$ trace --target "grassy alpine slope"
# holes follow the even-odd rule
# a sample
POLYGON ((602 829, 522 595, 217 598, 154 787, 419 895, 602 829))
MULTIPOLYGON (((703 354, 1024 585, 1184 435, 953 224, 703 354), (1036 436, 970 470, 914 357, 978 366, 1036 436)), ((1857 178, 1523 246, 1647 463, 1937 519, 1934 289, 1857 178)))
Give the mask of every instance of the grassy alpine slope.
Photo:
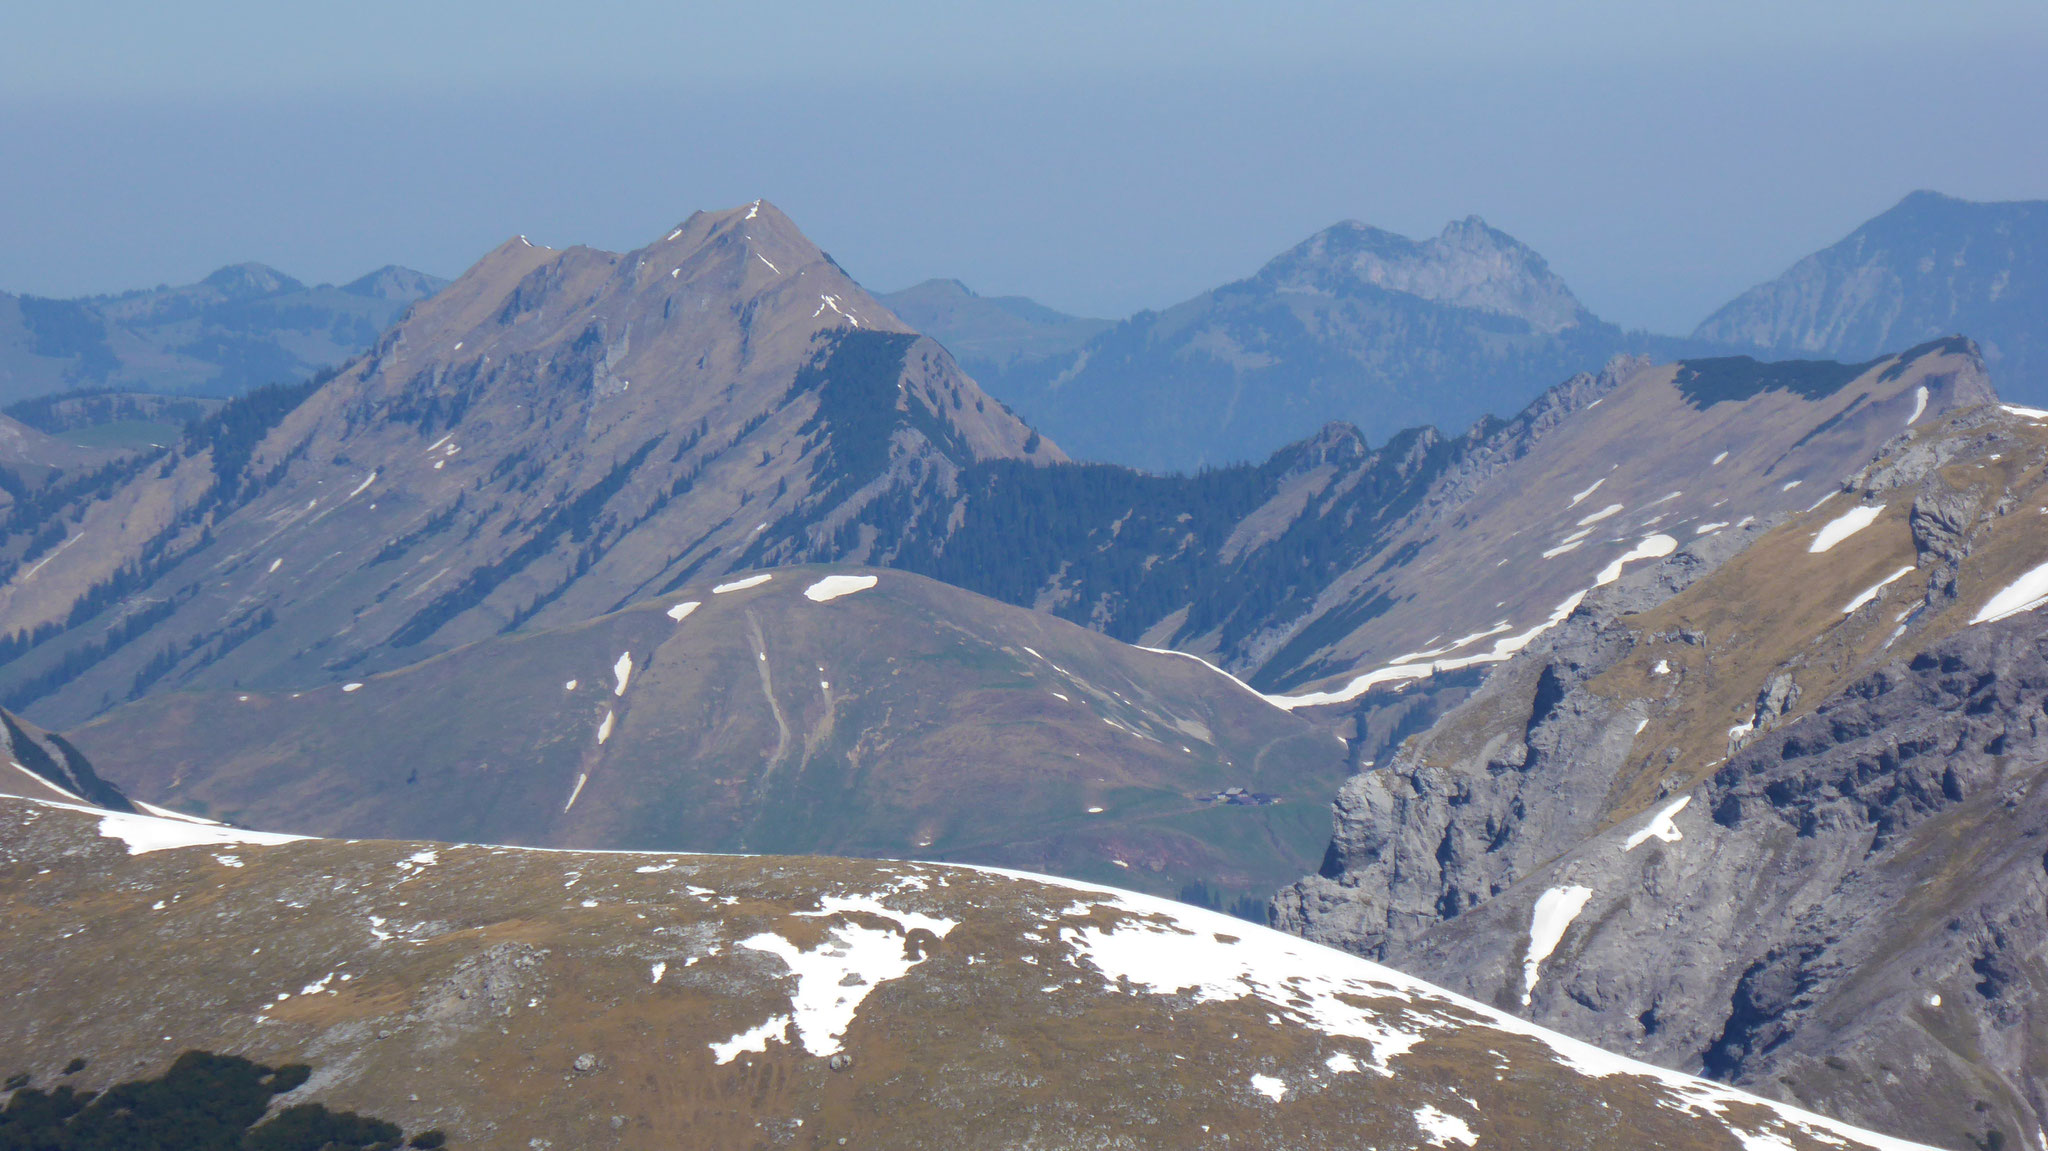
POLYGON ((57 1078, 79 1050, 95 1057, 70 1077, 83 1089, 161 1070, 186 1048, 314 1067, 315 1075, 277 1100, 374 1115, 404 1129, 445 1131, 450 1146, 483 1148, 1118 1146, 1792 1149, 1912 1147, 1710 1084, 1609 1056, 1362 960, 1202 910, 1111 890, 951 866, 802 857, 715 857, 303 839, 0 796, 0 1001, 0 1043, 37 1082, 57 1078))

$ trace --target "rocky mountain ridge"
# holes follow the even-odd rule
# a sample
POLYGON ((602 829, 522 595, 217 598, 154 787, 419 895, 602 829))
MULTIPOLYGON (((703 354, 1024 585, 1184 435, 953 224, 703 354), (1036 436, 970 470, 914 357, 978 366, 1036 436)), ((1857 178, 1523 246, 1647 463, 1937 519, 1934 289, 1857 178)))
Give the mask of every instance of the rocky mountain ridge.
POLYGON ((583 620, 707 574, 861 551, 839 540, 858 510, 883 498, 916 503, 944 497, 962 467, 995 456, 1053 462, 1060 452, 979 391, 937 345, 905 329, 768 203, 694 217, 640 252, 551 251, 514 238, 411 313, 366 355, 329 379, 253 395, 195 427, 177 451, 135 459, 117 494, 57 501, 68 524, 61 552, 0 588, 0 619, 34 648, 1 672, 9 699, 70 723, 163 684, 306 686, 391 667, 523 625, 583 620))
POLYGON ((1941 1145, 2022 1145, 2040 1125, 2030 1018, 2040 952, 2015 926, 2042 914, 2041 815, 2032 801, 2040 622, 2026 611, 2048 594, 2035 514, 2047 514, 2048 412, 1977 406, 1916 428, 1821 507, 1695 544, 1602 590, 1379 769, 1353 778, 1339 796, 1336 833, 1323 870, 1280 896, 1279 925, 1392 963, 1614 1049, 1717 1076, 1784 1099, 1839 1099, 1844 1114, 1941 1145))

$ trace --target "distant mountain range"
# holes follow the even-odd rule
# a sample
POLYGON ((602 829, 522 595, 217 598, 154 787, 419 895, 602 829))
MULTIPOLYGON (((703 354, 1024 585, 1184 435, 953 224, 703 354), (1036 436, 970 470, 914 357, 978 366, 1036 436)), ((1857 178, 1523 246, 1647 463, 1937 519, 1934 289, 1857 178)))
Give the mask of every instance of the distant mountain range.
POLYGON ((2003 396, 2026 404, 2048 402, 2048 201, 1975 203, 1924 190, 1910 195, 1833 246, 1802 259, 1777 279, 1751 289, 1715 312, 1694 331, 1693 339, 1770 356, 1861 360, 1949 334, 1962 333, 1977 341, 2003 396))
MULTIPOLYGON (((512 838, 555 846, 900 854, 1016 864, 1233 903, 1292 870, 1272 918, 1289 931, 1416 970, 1523 1019, 1943 1146, 2022 1146, 2048 1115, 2028 1024, 2041 988, 2042 664, 2048 411, 2000 404, 1977 344, 1949 335, 1853 363, 1716 354, 1618 358, 1554 381, 1510 416, 1368 437, 1337 422, 1262 459, 1177 475, 1073 461, 839 268, 768 202, 694 216, 636 251, 552 250, 509 239, 336 372, 228 400, 160 447, 61 462, 25 433, 0 466, 0 701, 66 737, 8 736, 40 787, 92 787, 70 747, 137 801, 205 804, 210 815, 356 837, 512 838)), ((1347 339, 1349 321, 1424 310, 1531 355, 1598 326, 1525 250, 1472 222, 1422 245, 1351 227, 1318 238, 1248 286, 1347 339)), ((416 942, 481 971, 513 922, 553 924, 564 899, 647 932, 638 880, 555 855, 478 852, 458 884, 420 883, 419 910, 310 914, 305 931, 437 923, 416 942)), ((1096 950, 1003 959, 985 935, 966 952, 1057 996, 1068 972, 1143 975, 1096 950)), ((465 1010, 415 983, 366 989, 364 1027, 394 1032, 465 1010)), ((130 890, 42 815, 8 857, 66 859, 76 891, 130 890)), ((782 858, 715 864, 731 885, 872 874, 839 862, 782 858)), ((1234 949, 1198 973, 1158 977, 1184 1013, 1242 972, 1234 949)), ((312 866, 394 868, 391 844, 279 846, 312 866)), ((760 1023, 753 1009, 688 1030, 691 1050, 760 1023)), ((679 954, 633 959, 633 987, 674 979, 679 954)), ((231 849, 196 875, 254 880, 261 868, 231 849)), ((1216 292, 1188 324, 1226 333, 1235 303, 1216 292)), ((149 1017, 112 1048, 206 1022, 149 1017)), ((926 290, 1006 338, 971 294, 926 290)), ((1020 330, 1055 343, 1081 333, 1042 314, 1020 330)), ((29 946, 100 947, 57 923, 29 946)), ((1202 939, 1158 924, 1165 963, 1202 939)), ((719 916, 769 915, 750 885, 719 916)), ((82 415, 56 403, 20 409, 53 426, 82 415)), ((959 897, 931 872, 925 915, 959 897)), ((1086 907, 1055 938, 1104 927, 1086 907)), ((1770 1146, 1819 1145, 1784 1126, 1770 1146)))
POLYGON ((297 381, 365 350, 409 305, 438 291, 447 281, 402 267, 387 266, 342 286, 307 286, 271 267, 252 263, 224 267, 195 284, 72 300, 0 294, 0 404, 80 387, 226 396, 263 384, 297 381))
POLYGON ((1069 316, 1020 296, 982 297, 956 279, 935 279, 877 298, 911 326, 942 341, 973 375, 993 375, 1022 360, 1034 360, 1074 352, 1091 338, 1112 326, 1112 321, 1069 316))
POLYGON ((1858 362, 1959 333, 1977 340, 2001 393, 2027 403, 2048 399, 2048 202, 1980 204, 1920 191, 1835 245, 1721 308, 1686 338, 1624 332, 1590 314, 1536 252, 1475 218, 1451 223, 1438 237, 1418 242, 1354 222, 1335 225, 1276 258, 1258 273, 1159 312, 1143 312, 1115 324, 1067 316, 1018 297, 983 299, 955 281, 933 281, 884 298, 905 320, 953 349, 970 375, 1076 456, 1164 472, 1260 459, 1326 421, 1348 422, 1374 443, 1412 426, 1462 427, 1484 414, 1510 414, 1554 381, 1626 353, 1666 358, 1736 354, 1858 362))
POLYGON ((955 323, 975 353, 963 360, 970 374, 1079 458, 1112 461, 1153 471, 1181 471, 1260 458, 1325 422, 1347 421, 1376 443, 1413 426, 1464 427, 1483 414, 1519 411, 1539 390, 1574 372, 1596 369, 1617 352, 1632 345, 1619 330, 1590 314, 1536 252, 1475 217, 1452 223, 1437 237, 1419 242, 1351 221, 1331 227, 1276 258, 1254 275, 1159 312, 1142 312, 1081 341, 1084 321, 1043 319, 1033 330, 1040 348, 1056 333, 1069 347, 1047 352, 993 339, 997 329, 973 312, 923 313, 942 343, 955 323))

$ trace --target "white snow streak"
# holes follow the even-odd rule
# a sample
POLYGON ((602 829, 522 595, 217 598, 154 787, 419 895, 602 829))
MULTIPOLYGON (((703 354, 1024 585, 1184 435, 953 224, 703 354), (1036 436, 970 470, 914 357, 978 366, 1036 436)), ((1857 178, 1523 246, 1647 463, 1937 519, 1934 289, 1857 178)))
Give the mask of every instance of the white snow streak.
POLYGON ((1970 624, 1993 622, 2036 609, 2048 602, 2048 562, 2030 570, 1992 597, 1970 620, 1970 624))
POLYGON ((564 813, 568 812, 573 806, 587 782, 588 773, 579 773, 578 777, 566 802, 563 809, 564 813))
POLYGON ((1902 567, 1882 580, 1861 592, 1842 608, 1843 614, 1851 614, 1874 599, 1887 586, 1916 570, 1916 565, 1910 564, 1902 567))
POLYGON ((1339 690, 1291 696, 1270 694, 1266 699, 1285 710, 1347 702, 1356 699, 1380 684, 1425 678, 1440 673, 1488 663, 1503 662, 1571 615, 1587 595, 1584 590, 1575 593, 1557 606, 1546 620, 1523 632, 1497 639, 1490 651, 1460 658, 1422 663, 1396 662, 1355 677, 1339 690))
POLYGON ((344 498, 352 498, 367 489, 377 479, 379 472, 374 470, 344 498))
POLYGON ((1598 523, 1619 513, 1624 509, 1624 504, 1614 503, 1607 506, 1576 521, 1576 526, 1584 527, 1598 523))
POLYGON ((1999 407, 2004 411, 2014 415, 2033 420, 2048 420, 2048 410, 2034 408, 2010 404, 2000 404, 1999 407))
POLYGON ((1819 530, 1809 548, 1811 554, 1825 553, 1844 540, 1874 522, 1885 510, 1884 505, 1870 506, 1866 505, 1854 508, 1832 520, 1819 530))
POLYGON ((769 582, 774 577, 769 573, 763 573, 717 585, 711 590, 714 595, 751 588, 769 582))
POLYGON ((1929 392, 1926 386, 1922 385, 1915 388, 1915 406, 1913 411, 1906 422, 1906 426, 1910 427, 1914 423, 1923 415, 1927 407, 1929 396, 1929 392))
POLYGON ((1592 485, 1573 496, 1567 506, 1568 508, 1575 507, 1603 485, 1607 477, 1603 476, 1592 485))
POLYGON ((764 256, 756 253, 757 257, 762 263, 770 268, 774 272, 779 275, 780 273, 778 268, 764 256))
POLYGON ((701 606, 701 601, 685 601, 669 607, 665 614, 674 621, 680 623, 701 606))
POLYGON ((1596 578, 1595 586, 1604 586, 1617 580, 1628 563, 1647 558, 1660 558, 1671 555, 1677 548, 1677 542, 1671 535, 1655 534, 1643 539, 1632 549, 1603 568, 1596 578))
POLYGON ((608 710, 597 732, 597 742, 601 746, 606 742, 612 733, 615 719, 615 712, 608 710))
POLYGON ((42 806, 80 812, 100 817, 99 834, 106 838, 121 839, 126 845, 128 855, 138 855, 164 850, 195 846, 216 847, 226 845, 271 846, 309 839, 301 835, 252 831, 176 818, 108 811, 96 807, 23 797, 42 806))
POLYGON ((1590 888, 1573 885, 1546 890, 1538 899, 1533 907, 1529 944, 1523 964, 1525 988, 1522 998, 1523 1006, 1531 1004, 1533 991, 1539 980, 1541 963, 1554 951, 1570 924, 1583 909, 1593 893, 1590 888))
POLYGON ((615 680, 614 695, 622 697, 627 689, 633 670, 633 665, 629 651, 620 654, 612 669, 615 680))

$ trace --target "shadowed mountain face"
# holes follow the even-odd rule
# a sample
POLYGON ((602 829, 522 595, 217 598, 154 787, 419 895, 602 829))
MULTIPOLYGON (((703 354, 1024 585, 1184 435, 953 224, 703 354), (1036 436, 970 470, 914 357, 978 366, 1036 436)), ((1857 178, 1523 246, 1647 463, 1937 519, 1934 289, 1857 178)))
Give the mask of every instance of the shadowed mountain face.
MULTIPOLYGON (((925 1149, 999 1146, 1644 1148, 1678 1151, 1919 1151, 1912 1145, 1590 1048, 1370 962, 1216 914, 1138 894, 968 867, 823 858, 608 854, 379 841, 312 840, 13 798, 0 784, 1 1049, 14 1056, 8 1088, 99 1090, 164 1071, 188 1048, 298 1068, 279 1083, 280 1119, 333 1115, 376 1133, 272 1142, 260 1126, 241 1147, 364 1147, 401 1129, 438 1132, 458 1148, 842 1147, 925 1149)), ((234 1111, 217 1105, 172 1130, 187 1139, 234 1111)))
POLYGON ((1356 223, 1337 224, 1276 258, 1257 274, 1161 312, 1143 312, 1096 336, 1074 352, 983 371, 984 384, 1078 457, 1155 470, 1185 470, 1261 458, 1313 427, 1334 420, 1349 421, 1375 442, 1417 425, 1461 428, 1484 414, 1519 411, 1543 388, 1575 372, 1595 369, 1624 345, 1621 332, 1590 315, 1536 252, 1474 218, 1449 224, 1440 236, 1419 242, 1356 223))
POLYGON ((2048 401, 2048 202, 1975 203, 1924 191, 1913 193, 1833 246, 1802 259, 1776 280, 1752 288, 1709 317, 1694 333, 1695 339, 1772 355, 1858 360, 1958 332, 1978 342, 2002 395, 2027 404, 2048 401))
POLYGON ((367 349, 407 307, 441 289, 446 280, 390 265, 345 285, 309 287, 270 267, 252 263, 223 267, 196 284, 69 300, 0 294, 0 403, 82 387, 232 396, 258 385, 298 380, 367 349))
POLYGON ((1074 625, 902 572, 783 567, 728 584, 695 582, 664 598, 584 623, 486 640, 394 672, 309 691, 186 691, 149 696, 72 733, 101 770, 137 797, 247 825, 331 835, 451 839, 561 846, 902 856, 1014 866, 1174 895, 1198 884, 1211 900, 1262 909, 1271 892, 1316 865, 1327 837, 1327 802, 1348 771, 1342 742, 1184 655, 1141 651, 1074 625))
POLYGON ((853 512, 882 496, 916 507, 947 492, 961 468, 993 457, 1056 461, 1060 454, 962 376, 942 347, 903 328, 768 203, 690 218, 659 241, 633 253, 543 249, 514 238, 426 302, 331 381, 251 395, 196 426, 177 450, 139 458, 109 499, 79 495, 62 549, 31 574, 25 566, 0 593, 4 631, 46 640, 7 667, 8 696, 70 723, 157 686, 301 686, 403 664, 520 626, 584 620, 707 575, 828 554, 862 557, 853 512))

